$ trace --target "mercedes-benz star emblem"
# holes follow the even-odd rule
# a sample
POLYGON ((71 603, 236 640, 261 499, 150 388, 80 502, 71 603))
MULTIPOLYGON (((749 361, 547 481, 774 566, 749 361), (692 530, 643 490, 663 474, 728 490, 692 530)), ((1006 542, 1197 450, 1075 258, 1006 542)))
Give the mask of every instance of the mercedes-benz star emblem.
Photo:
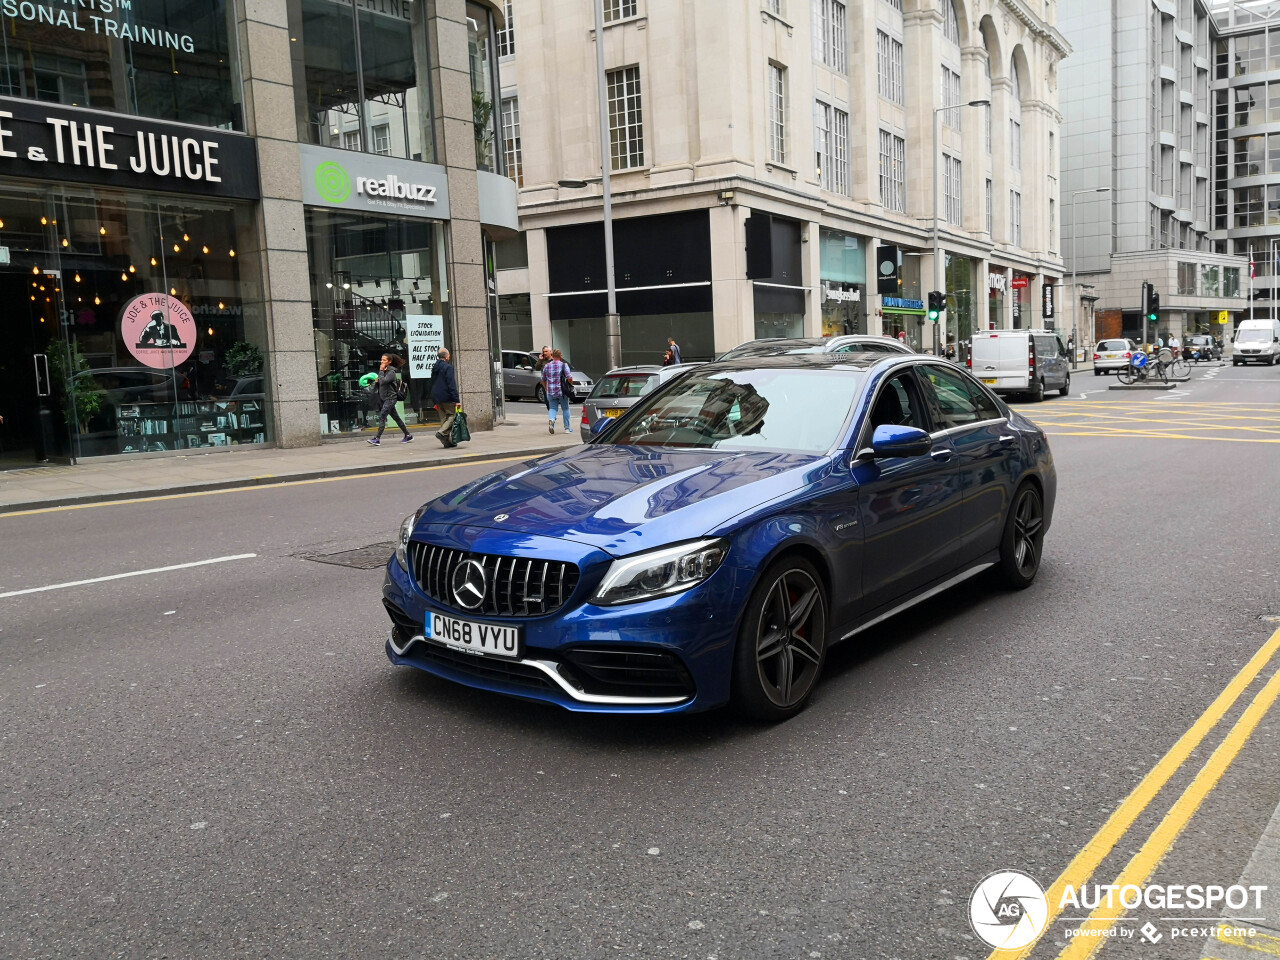
POLYGON ((467 610, 475 610, 481 606, 485 598, 487 582, 487 575, 481 563, 473 559, 467 559, 454 568, 451 578, 451 585, 453 596, 458 605, 467 610))

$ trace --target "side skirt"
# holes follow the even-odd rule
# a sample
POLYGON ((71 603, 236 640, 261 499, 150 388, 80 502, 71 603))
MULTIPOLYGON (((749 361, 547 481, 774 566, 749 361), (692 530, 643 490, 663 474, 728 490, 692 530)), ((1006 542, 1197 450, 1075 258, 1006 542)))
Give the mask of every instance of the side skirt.
POLYGON ((858 625, 841 636, 839 642, 845 640, 938 594, 994 566, 996 561, 990 560, 973 566, 887 610, 858 625))

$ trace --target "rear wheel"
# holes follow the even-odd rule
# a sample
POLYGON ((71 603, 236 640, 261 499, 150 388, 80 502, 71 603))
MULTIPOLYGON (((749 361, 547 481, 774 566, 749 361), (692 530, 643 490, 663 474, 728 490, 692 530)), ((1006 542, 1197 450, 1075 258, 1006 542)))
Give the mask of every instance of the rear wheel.
POLYGON ((1172 365, 1171 370, 1171 374, 1175 377, 1190 377, 1190 365, 1185 359, 1177 359, 1172 365))
POLYGON ((1130 385, 1134 383, 1136 378, 1135 368, 1131 365, 1127 365, 1117 371, 1119 382, 1125 385, 1130 385))
POLYGON ((732 700, 737 710, 754 719, 774 722, 790 718, 804 707, 820 675, 826 654, 827 600, 822 582, 812 564, 799 557, 782 558, 767 569, 748 604, 738 640, 733 669, 732 700))
POLYGON ((1045 387, 1043 379, 1037 378, 1032 387, 1031 398, 1033 402, 1039 402, 1043 401, 1045 394, 1045 387))
POLYGON ((537 402, 546 405, 546 394, 543 386, 540 384, 535 387, 535 398, 537 402))
POLYGON ((1027 588, 1034 581, 1041 563, 1044 528, 1043 501, 1037 488, 1031 483, 1025 483, 1016 491, 1005 525, 1000 547, 999 571, 1004 583, 1015 589, 1027 588))

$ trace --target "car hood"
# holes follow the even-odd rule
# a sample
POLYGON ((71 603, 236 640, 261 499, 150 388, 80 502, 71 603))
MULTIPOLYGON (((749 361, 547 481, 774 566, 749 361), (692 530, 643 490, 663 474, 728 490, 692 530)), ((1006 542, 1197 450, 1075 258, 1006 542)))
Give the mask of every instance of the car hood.
POLYGON ((418 525, 466 525, 577 541, 619 556, 704 535, 756 505, 784 496, 819 478, 829 461, 825 456, 761 451, 697 451, 591 444, 568 453, 528 462, 480 479, 425 505, 418 525))

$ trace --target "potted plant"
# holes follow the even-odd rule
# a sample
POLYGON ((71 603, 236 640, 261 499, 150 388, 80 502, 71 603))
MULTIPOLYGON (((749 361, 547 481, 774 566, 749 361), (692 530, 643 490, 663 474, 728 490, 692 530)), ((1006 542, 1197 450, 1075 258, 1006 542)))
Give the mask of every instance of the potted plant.
POLYGON ((58 385, 63 401, 61 405, 65 422, 80 433, 88 432, 90 420, 102 411, 105 404, 105 394, 95 386, 92 377, 81 377, 78 384, 73 382, 77 374, 90 372, 89 362, 72 346, 64 349, 53 349, 47 354, 52 382, 58 385))

